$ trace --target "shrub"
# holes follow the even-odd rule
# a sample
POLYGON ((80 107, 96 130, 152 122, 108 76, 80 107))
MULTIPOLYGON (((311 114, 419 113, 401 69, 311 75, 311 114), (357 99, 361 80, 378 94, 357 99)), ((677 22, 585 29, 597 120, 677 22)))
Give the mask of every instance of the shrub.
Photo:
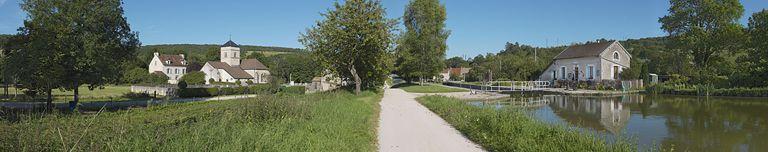
POLYGON ((188 84, 196 85, 205 84, 205 78, 204 80, 205 75, 204 73, 199 71, 194 71, 196 72, 190 72, 183 75, 180 79, 180 81, 186 81, 187 85, 188 84))
POLYGON ((178 94, 178 96, 182 98, 201 97, 208 97, 215 96, 208 92, 210 88, 187 88, 183 89, 179 89, 178 94))
POLYGON ((186 89, 188 86, 186 81, 182 80, 180 81, 179 81, 177 85, 179 89, 186 89))

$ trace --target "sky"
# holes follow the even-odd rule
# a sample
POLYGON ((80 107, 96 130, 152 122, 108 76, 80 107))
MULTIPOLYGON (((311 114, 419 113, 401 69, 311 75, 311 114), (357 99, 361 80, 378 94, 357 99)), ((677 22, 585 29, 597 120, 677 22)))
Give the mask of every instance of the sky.
MULTIPOLYGON (((603 38, 621 40, 635 38, 655 37, 667 35, 659 28, 658 18, 666 15, 669 3, 665 0, 478 0, 441 0, 447 10, 447 28, 452 33, 447 41, 448 47, 447 56, 473 57, 479 54, 496 53, 503 49, 506 42, 516 42, 540 47, 565 45, 603 38)), ((162 44, 222 44, 230 38, 239 44, 304 48, 298 41, 299 35, 321 18, 320 13, 325 12, 332 7, 334 0, 170 0, 124 0, 125 16, 131 25, 133 31, 138 31, 143 45, 162 44)), ((20 0, 0 0, 0 34, 13 34, 22 24, 26 14, 19 7, 20 0)), ((388 18, 401 18, 408 0, 383 0, 382 3, 386 10, 388 18)), ((768 0, 741 0, 746 10, 740 22, 745 25, 748 17, 753 13, 768 8, 768 0)))

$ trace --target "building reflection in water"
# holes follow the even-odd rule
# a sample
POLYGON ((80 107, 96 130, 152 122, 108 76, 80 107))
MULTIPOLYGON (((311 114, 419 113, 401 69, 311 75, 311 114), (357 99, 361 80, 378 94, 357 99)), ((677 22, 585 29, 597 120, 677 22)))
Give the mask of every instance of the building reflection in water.
POLYGON ((613 134, 620 133, 627 125, 630 120, 630 114, 631 112, 629 104, 643 103, 643 96, 639 95, 630 95, 606 97, 565 96, 561 95, 546 95, 541 97, 511 99, 509 103, 518 107, 539 108, 537 107, 547 106, 552 109, 553 113, 559 117, 564 121, 570 124, 580 127, 593 129, 599 131, 607 131, 613 134))

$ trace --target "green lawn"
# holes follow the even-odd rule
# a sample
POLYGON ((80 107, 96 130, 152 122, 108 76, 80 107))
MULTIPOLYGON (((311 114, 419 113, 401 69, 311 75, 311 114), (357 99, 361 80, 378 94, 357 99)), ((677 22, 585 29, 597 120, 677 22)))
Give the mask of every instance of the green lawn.
POLYGON ((378 103, 382 97, 381 93, 364 92, 360 97, 346 91, 335 92, 304 95, 288 95, 284 96, 266 95, 262 97, 250 99, 193 103, 154 107, 96 114, 78 115, 50 114, 43 117, 37 116, 29 116, 18 122, 0 121, 0 151, 67 151, 74 146, 74 151, 375 151, 378 103))
POLYGON ((395 88, 399 88, 407 92, 414 93, 441 93, 460 92, 468 92, 469 90, 457 88, 446 87, 439 84, 427 84, 423 85, 403 83, 404 84, 399 84, 392 87, 395 88))
POLYGON ((573 129, 562 126, 552 125, 537 121, 518 109, 512 107, 497 109, 494 107, 479 107, 470 105, 465 102, 458 99, 441 96, 424 96, 416 99, 421 103, 432 111, 439 115, 471 140, 490 151, 612 151, 635 151, 636 149, 634 145, 622 139, 615 143, 611 144, 593 135, 583 133, 573 129))
MULTIPOLYGON (((129 98, 125 98, 124 95, 130 92, 130 86, 105 86, 102 88, 97 88, 93 90, 89 90, 87 86, 79 86, 80 99, 85 102, 104 101, 117 101, 130 100, 129 98)), ((51 92, 54 96, 54 102, 62 102, 71 101, 73 98, 73 91, 66 91, 55 89, 51 92)), ((14 91, 14 88, 9 88, 9 96, 19 95, 23 95, 22 90, 14 91)), ((41 94, 36 98, 41 99, 45 98, 45 95, 41 94)), ((25 99, 14 100, 10 100, 6 99, 1 101, 16 101, 23 100, 25 99)), ((0 87, 0 94, 2 90, 0 87)))

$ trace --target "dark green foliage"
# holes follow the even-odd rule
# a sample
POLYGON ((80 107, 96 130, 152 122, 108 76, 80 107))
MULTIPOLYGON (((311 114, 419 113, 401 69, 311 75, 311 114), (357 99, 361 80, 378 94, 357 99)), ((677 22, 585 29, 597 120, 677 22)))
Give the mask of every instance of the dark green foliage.
POLYGON ((669 33, 673 50, 680 51, 678 59, 685 59, 689 54, 695 66, 693 76, 694 83, 701 84, 715 84, 722 80, 722 78, 731 74, 736 65, 735 60, 747 39, 744 28, 738 22, 744 11, 742 4, 737 0, 706 0, 700 1, 678 0, 670 0, 669 14, 659 19, 662 24, 662 29, 669 33))
POLYGON ((271 78, 276 78, 281 79, 285 82, 291 80, 295 82, 305 83, 309 83, 315 77, 320 76, 323 68, 307 53, 296 53, 292 54, 281 54, 268 57, 265 64, 270 68, 270 72, 271 78))
POLYGON ((281 88, 280 92, 282 93, 289 94, 304 94, 306 91, 306 87, 302 86, 288 86, 290 87, 285 87, 281 88))
POLYGON ((611 143, 588 133, 582 133, 577 130, 556 125, 552 125, 537 121, 531 118, 522 111, 513 107, 499 108, 489 106, 487 107, 476 107, 457 99, 441 96, 428 96, 418 98, 419 102, 440 116, 471 140, 480 145, 486 150, 493 151, 613 151, 635 151, 634 145, 629 144, 623 139, 619 139, 617 142, 611 143))
MULTIPOLYGON (((254 85, 235 87, 211 88, 187 88, 178 90, 178 96, 182 98, 203 97, 209 97, 225 95, 248 94, 272 94, 277 92, 279 88, 275 88, 270 85, 266 84, 258 84, 254 85)), ((297 91, 293 87, 291 91, 297 91)))
POLYGON ((139 68, 134 68, 123 73, 123 75, 121 79, 121 83, 125 84, 136 85, 158 85, 167 84, 168 77, 164 75, 150 73, 149 74, 147 69, 139 68))
POLYGON ((743 79, 738 79, 746 82, 745 86, 768 86, 768 10, 763 10, 754 14, 750 17, 747 31, 751 39, 748 44, 749 47, 748 54, 744 56, 744 61, 748 61, 742 65, 747 65, 744 73, 746 74, 743 79))
POLYGON ((195 71, 193 72, 189 72, 183 75, 180 79, 180 81, 184 81, 188 84, 193 85, 200 85, 205 84, 205 73, 204 73, 200 71, 195 71))
POLYGON ((179 80, 181 81, 178 81, 177 86, 179 89, 186 89, 188 86, 187 82, 183 80, 179 80))
POLYGON ((445 68, 460 68, 464 67, 465 68, 470 66, 470 62, 466 60, 465 60, 461 57, 451 57, 453 58, 446 59, 445 64, 446 64, 445 68))

